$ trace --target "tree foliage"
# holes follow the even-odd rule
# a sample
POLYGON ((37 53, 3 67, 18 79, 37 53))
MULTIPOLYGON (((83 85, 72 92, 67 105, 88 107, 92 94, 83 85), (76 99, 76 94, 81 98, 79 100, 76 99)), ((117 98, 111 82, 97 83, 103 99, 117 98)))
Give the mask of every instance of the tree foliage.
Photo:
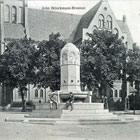
POLYGON ((44 40, 39 43, 37 49, 38 47, 37 60, 36 58, 37 71, 37 75, 36 84, 38 84, 43 87, 50 87, 50 88, 52 91, 61 89, 60 88, 60 52, 62 48, 65 44, 65 42, 64 41, 60 39, 60 35, 59 33, 55 34, 52 33, 49 37, 49 40, 44 40))
POLYGON ((128 80, 131 82, 134 82, 136 79, 137 81, 137 79, 140 74, 140 50, 137 46, 137 48, 132 49, 134 50, 129 50, 127 54, 127 67, 126 68, 128 76, 128 80))
MULTIPOLYGON (((14 88, 16 87, 20 89, 22 100, 24 103, 24 90, 27 90, 26 85, 33 82, 35 75, 35 71, 34 62, 36 50, 31 39, 27 39, 25 36, 25 38, 17 40, 14 39, 12 40, 7 44, 5 52, 1 55, 0 64, 0 82, 4 84, 4 85, 8 85, 14 88)), ((23 109, 24 111, 24 107, 23 105, 23 109)))
POLYGON ((140 48, 138 46, 134 45, 133 48, 133 50, 129 50, 127 54, 127 58, 126 69, 127 77, 128 75, 127 79, 131 84, 132 86, 135 81, 135 87, 139 93, 139 89, 140 75, 140 48))
POLYGON ((120 69, 122 68, 122 59, 125 49, 121 39, 118 39, 117 35, 112 34, 111 32, 107 31, 93 30, 95 31, 91 34, 88 33, 89 39, 84 41, 80 47, 81 53, 81 80, 85 86, 86 84, 90 90, 94 88, 95 87, 99 88, 100 92, 101 95, 102 89, 105 89, 108 85, 111 86, 113 85, 113 80, 117 79, 118 78, 120 73, 120 69))

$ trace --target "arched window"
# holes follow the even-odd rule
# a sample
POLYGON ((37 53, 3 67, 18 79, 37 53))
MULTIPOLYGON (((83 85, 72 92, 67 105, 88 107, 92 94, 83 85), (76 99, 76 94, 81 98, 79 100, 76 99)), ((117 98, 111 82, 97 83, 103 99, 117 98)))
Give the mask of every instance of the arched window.
POLYGON ((43 89, 41 89, 40 92, 40 97, 44 98, 43 97, 43 89))
POLYGON ((5 7, 5 22, 10 22, 10 8, 7 4, 5 7))
POLYGON ((21 97, 21 92, 18 88, 18 97, 21 97))
POLYGON ((112 29, 112 17, 111 16, 107 16, 107 27, 108 29, 112 29))
POLYGON ((27 90, 24 90, 23 92, 25 97, 27 97, 27 90))
POLYGON ((118 97, 118 92, 119 91, 115 90, 115 97, 118 97))
POLYGON ((17 9, 14 5, 12 8, 12 23, 16 23, 17 21, 17 9))
POLYGON ((117 28, 114 28, 113 33, 118 36, 119 36, 119 32, 117 28))
POLYGON ((113 97, 113 90, 111 90, 110 93, 110 97, 113 97))
POLYGON ((99 27, 102 28, 104 27, 104 16, 103 15, 99 15, 99 27))
POLYGON ((38 98, 38 90, 36 88, 35 93, 35 98, 38 98))
POLYGON ((94 28, 91 30, 95 31, 93 30, 98 30, 97 26, 95 25, 91 28, 94 28))

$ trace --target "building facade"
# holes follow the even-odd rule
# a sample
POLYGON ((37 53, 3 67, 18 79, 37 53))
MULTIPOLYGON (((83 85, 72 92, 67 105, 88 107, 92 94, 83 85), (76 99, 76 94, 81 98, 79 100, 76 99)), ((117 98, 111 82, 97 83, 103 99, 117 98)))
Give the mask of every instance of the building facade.
MULTIPOLYGON (((114 33, 114 34, 118 34, 119 38, 122 38, 128 49, 132 49, 133 41, 129 28, 128 28, 126 16, 122 16, 122 20, 117 20, 107 0, 100 0, 96 5, 83 15, 70 14, 48 11, 44 8, 40 9, 33 9, 28 7, 28 2, 25 0, 1 0, 0 3, 0 55, 4 52, 6 45, 10 39, 17 39, 22 38, 26 35, 31 38, 37 41, 47 40, 52 32, 55 33, 59 32, 61 34, 61 38, 76 45, 82 42, 83 40, 88 38, 87 33, 91 33, 95 29, 104 30, 108 30, 114 33)), ((49 91, 49 89, 39 89, 29 84, 27 92, 27 100, 33 100, 39 102, 47 102, 47 94, 49 91)), ((121 82, 117 80, 114 84, 114 88, 112 90, 112 96, 116 98, 120 98, 121 82)), ((18 90, 14 88, 13 95, 13 100, 20 100, 20 96, 18 94, 18 90)), ((2 96, 2 88, 0 88, 0 96, 2 96)), ((129 94, 129 87, 127 91, 129 94)))

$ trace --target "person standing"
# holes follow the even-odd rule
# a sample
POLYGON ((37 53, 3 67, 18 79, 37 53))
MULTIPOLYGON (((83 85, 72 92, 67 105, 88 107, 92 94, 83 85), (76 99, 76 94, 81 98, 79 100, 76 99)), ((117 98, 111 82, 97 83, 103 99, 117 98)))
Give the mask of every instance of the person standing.
POLYGON ((74 96, 72 92, 71 91, 68 99, 68 100, 66 104, 66 106, 67 110, 70 105, 71 107, 71 112, 73 109, 74 96))
POLYGON ((107 96, 104 96, 104 100, 103 101, 104 105, 104 109, 108 109, 108 101, 107 96))
POLYGON ((57 110, 58 106, 58 103, 56 95, 53 93, 52 92, 49 96, 50 100, 50 107, 51 111, 53 108, 53 104, 55 104, 57 110))

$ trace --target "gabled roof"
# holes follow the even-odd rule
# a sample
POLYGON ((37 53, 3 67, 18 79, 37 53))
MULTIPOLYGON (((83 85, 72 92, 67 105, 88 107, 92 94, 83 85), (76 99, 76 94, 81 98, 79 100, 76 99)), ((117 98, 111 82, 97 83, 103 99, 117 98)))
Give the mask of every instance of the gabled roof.
POLYGON ((117 22, 122 32, 127 34, 127 40, 129 45, 129 49, 133 49, 132 48, 134 41, 133 41, 131 33, 127 24, 120 20, 117 20, 117 22))
MULTIPOLYGON (((66 40, 66 41, 74 43, 78 42, 82 40, 83 28, 88 28, 89 25, 95 16, 98 10, 102 3, 102 1, 101 1, 96 4, 96 5, 83 15, 79 15, 64 13, 49 11, 45 10, 35 9, 28 8, 28 18, 29 32, 29 36, 33 39, 37 41, 40 41, 48 39, 50 34, 60 32, 61 36, 61 38, 66 40)), ((20 24, 4 23, 5 38, 21 38, 25 36, 24 29, 24 27, 20 24)), ((129 29, 127 25, 123 21, 117 20, 118 24, 119 25, 121 30, 123 33, 127 33, 128 45, 129 43, 131 47, 133 43, 133 42, 131 34, 129 29)))
POLYGON ((30 36, 31 38, 36 40, 39 41, 48 39, 48 38, 51 33, 55 33, 60 32, 62 40, 63 39, 69 39, 69 38, 75 27, 78 23, 81 18, 81 15, 77 15, 64 13, 54 12, 53 11, 41 10, 33 9, 29 8, 28 11, 29 30, 30 36))
POLYGON ((82 34, 83 28, 87 28, 91 22, 98 10, 102 2, 103 1, 101 1, 96 4, 96 5, 83 15, 77 27, 75 34, 73 34, 73 43, 74 43, 80 40, 81 38, 82 40, 82 34))

